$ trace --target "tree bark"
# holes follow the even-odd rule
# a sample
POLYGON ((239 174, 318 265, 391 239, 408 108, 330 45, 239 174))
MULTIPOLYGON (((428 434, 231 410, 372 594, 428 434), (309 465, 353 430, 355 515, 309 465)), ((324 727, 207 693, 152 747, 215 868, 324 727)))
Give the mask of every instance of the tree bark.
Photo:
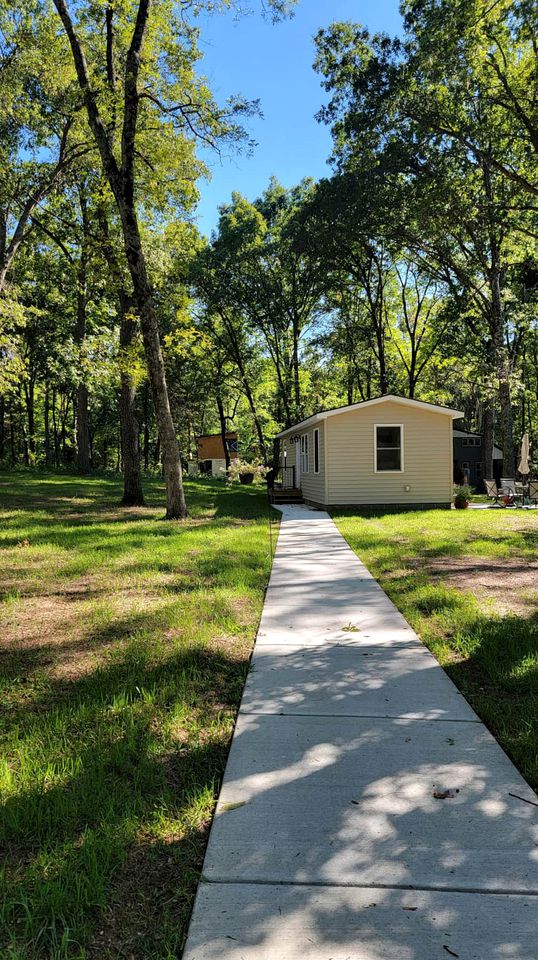
POLYGON ((143 506, 145 503, 142 486, 139 451, 139 429, 135 411, 136 387, 125 355, 135 340, 136 334, 136 319, 132 312, 131 305, 125 294, 121 290, 120 297, 122 315, 120 331, 120 347, 123 353, 121 365, 121 382, 119 407, 120 415, 124 487, 121 503, 124 506, 143 506))
POLYGON ((226 437, 227 431, 226 419, 222 399, 220 395, 216 395, 221 437, 223 445, 226 470, 227 473, 230 467, 231 460, 226 437))
POLYGON ((481 459, 482 465, 482 476, 486 479, 494 478, 493 467, 494 439, 494 411, 492 402, 488 400, 484 405, 482 417, 482 455, 481 459))
POLYGON ((35 441, 35 405, 34 401, 35 391, 35 382, 32 375, 24 386, 27 420, 27 436, 28 460, 34 457, 36 448, 35 441))
MULTIPOLYGON (((87 315, 87 270, 88 262, 87 239, 88 229, 86 203, 83 190, 79 190, 82 221, 82 235, 79 260, 77 268, 77 305, 75 335, 75 342, 80 350, 86 337, 87 315)), ((86 383, 82 380, 77 386, 75 402, 77 461, 78 473, 82 475, 90 474, 89 419, 89 395, 86 383)))
POLYGON ((3 396, 0 396, 0 462, 4 460, 5 454, 5 400, 3 396))
POLYGON ((10 450, 11 464, 15 465, 17 461, 17 455, 15 439, 15 430, 13 410, 13 402, 11 399, 9 402, 9 412, 10 434, 10 450))
POLYGON ((300 420, 301 412, 300 385, 299 360, 299 323, 294 315, 292 328, 293 344, 292 366, 293 370, 293 384, 295 411, 295 417, 300 420))
POLYGON ((503 472, 505 477, 515 477, 515 466, 512 405, 511 401, 510 360, 504 341, 504 312, 501 289, 505 273, 501 259, 501 246, 496 227, 495 210, 495 199, 491 174, 491 156, 482 158, 482 169, 485 195, 487 200, 487 211, 489 231, 490 265, 488 280, 490 289, 491 309, 490 327, 493 352, 493 371, 499 383, 500 424, 501 428, 503 453, 503 472))
POLYGON ((44 445, 45 463, 48 468, 51 464, 51 454, 50 431, 50 395, 48 382, 45 383, 44 408, 44 445))
POLYGON ((144 388, 143 403, 144 425, 144 447, 143 451, 144 463, 144 469, 147 473, 149 469, 149 452, 150 440, 149 409, 149 392, 146 384, 144 388))
POLYGON ((52 415, 53 429, 54 451, 54 463, 57 468, 59 465, 59 441, 57 421, 56 410, 56 391, 53 387, 52 396, 52 415))

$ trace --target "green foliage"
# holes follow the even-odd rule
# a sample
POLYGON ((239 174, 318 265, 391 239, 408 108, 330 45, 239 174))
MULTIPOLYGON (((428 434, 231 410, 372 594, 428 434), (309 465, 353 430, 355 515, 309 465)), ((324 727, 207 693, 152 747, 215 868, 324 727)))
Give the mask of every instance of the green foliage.
POLYGON ((458 505, 462 505, 467 503, 472 500, 472 491, 470 487, 464 484, 454 486, 454 503, 458 505))

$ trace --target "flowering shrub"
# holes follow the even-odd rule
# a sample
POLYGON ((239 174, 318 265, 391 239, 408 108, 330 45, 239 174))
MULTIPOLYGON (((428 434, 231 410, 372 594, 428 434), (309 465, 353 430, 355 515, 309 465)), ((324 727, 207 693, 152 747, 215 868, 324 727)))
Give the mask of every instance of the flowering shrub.
POLYGON ((240 476, 251 475, 255 478, 263 478, 267 472, 268 468, 258 461, 249 462, 236 459, 231 462, 228 472, 228 478, 231 482, 238 481, 240 476))

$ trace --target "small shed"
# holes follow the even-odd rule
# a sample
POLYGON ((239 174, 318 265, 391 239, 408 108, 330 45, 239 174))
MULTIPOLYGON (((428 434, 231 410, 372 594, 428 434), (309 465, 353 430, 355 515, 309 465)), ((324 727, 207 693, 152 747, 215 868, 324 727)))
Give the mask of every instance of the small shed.
MULTIPOLYGON (((200 472, 208 476, 220 477, 226 474, 226 462, 223 436, 219 434, 202 435, 197 438, 197 462, 189 472, 200 472)), ((230 460, 238 459, 238 432, 227 432, 225 438, 230 460)))
POLYGON ((305 502, 315 506, 389 505, 394 506, 449 507, 452 501, 453 481, 453 421, 464 417, 461 412, 443 406, 393 395, 386 396, 318 413, 278 433, 279 467, 277 478, 283 488, 300 489, 305 502))

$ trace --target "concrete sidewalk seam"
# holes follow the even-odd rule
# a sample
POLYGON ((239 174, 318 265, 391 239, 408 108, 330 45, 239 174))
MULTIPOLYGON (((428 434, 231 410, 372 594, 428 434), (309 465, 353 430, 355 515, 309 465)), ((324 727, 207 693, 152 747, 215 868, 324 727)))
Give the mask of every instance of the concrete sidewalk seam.
POLYGON ((491 896, 538 897, 538 889, 522 889, 518 890, 451 886, 390 884, 344 883, 317 881, 294 881, 251 879, 246 880, 225 878, 221 879, 213 879, 202 876, 199 882, 214 886, 265 886, 334 889, 374 890, 387 890, 415 892, 455 893, 491 896))

